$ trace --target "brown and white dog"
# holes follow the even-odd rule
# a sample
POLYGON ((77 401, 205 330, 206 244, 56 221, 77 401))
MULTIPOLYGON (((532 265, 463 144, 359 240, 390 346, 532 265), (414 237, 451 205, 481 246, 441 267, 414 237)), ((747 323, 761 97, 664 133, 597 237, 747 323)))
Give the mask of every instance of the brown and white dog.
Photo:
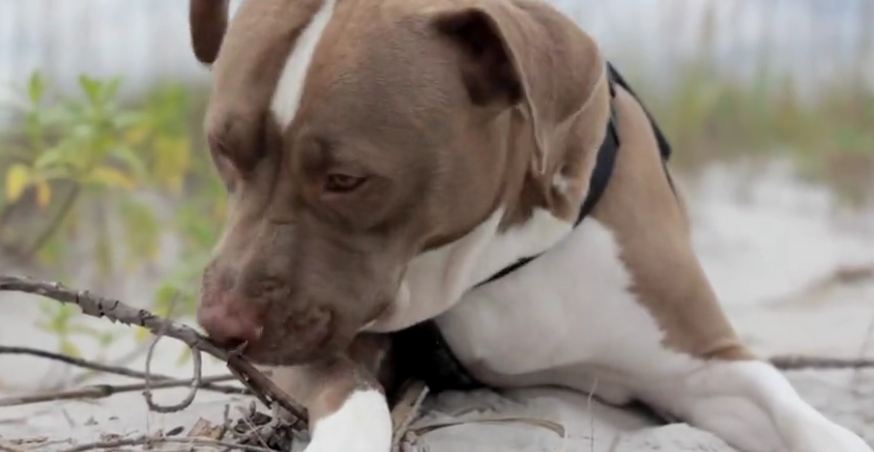
POLYGON ((226 0, 191 0, 194 49, 200 60, 213 65, 214 87, 206 125, 213 159, 228 187, 231 209, 224 235, 205 274, 199 320, 213 338, 230 344, 247 342, 246 355, 262 365, 277 366, 276 381, 308 406, 314 431, 308 452, 339 451, 388 452, 392 429, 385 393, 392 390, 391 336, 385 335, 432 318, 463 366, 479 381, 492 386, 559 385, 587 392, 597 380, 598 396, 615 404, 638 400, 713 432, 745 452, 872 452, 858 436, 831 422, 803 401, 776 369, 750 355, 727 322, 691 247, 688 219, 666 175, 651 124, 638 101, 620 86, 611 97, 605 61, 594 41, 568 19, 540 0, 250 0, 243 3, 228 30, 226 0), (575 226, 612 110, 621 144, 607 188, 591 215, 575 226), (495 281, 479 284, 518 259, 538 255, 538 259, 495 281))

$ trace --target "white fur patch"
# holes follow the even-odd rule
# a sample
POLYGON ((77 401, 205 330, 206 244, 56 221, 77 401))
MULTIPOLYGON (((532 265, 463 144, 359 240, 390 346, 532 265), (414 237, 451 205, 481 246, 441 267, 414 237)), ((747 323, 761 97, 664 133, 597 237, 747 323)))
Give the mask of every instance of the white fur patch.
POLYGON ((437 320, 450 344, 464 362, 487 364, 490 372, 508 376, 525 374, 586 363, 594 368, 600 365, 631 371, 668 366, 672 362, 686 369, 692 360, 664 348, 662 342, 664 335, 653 317, 628 290, 632 283, 631 277, 619 257, 620 249, 609 230, 593 218, 588 218, 548 252, 516 271, 493 283, 474 290, 465 295, 460 304, 437 320))
POLYGON ((552 185, 555 190, 560 193, 568 196, 570 188, 572 188, 572 182, 570 179, 558 172, 553 176, 552 185))
POLYGON ((299 108, 306 77, 315 51, 324 31, 332 17, 336 0, 323 0, 324 2, 305 29, 301 33, 285 64, 281 74, 272 100, 271 109, 279 125, 284 128, 290 124, 296 115, 299 108))
POLYGON ((313 435, 310 444, 306 447, 305 452, 389 452, 391 448, 392 428, 390 412, 384 395, 378 391, 373 389, 353 392, 336 412, 317 421, 313 429, 313 435))
POLYGON ((781 451, 806 452, 829 450, 872 452, 857 436, 831 422, 804 402, 779 372, 765 363, 752 361, 740 362, 702 361, 663 346, 664 334, 655 319, 630 290, 632 278, 620 258, 621 248, 609 230, 593 218, 588 218, 552 250, 510 275, 467 293, 459 304, 437 319, 445 338, 460 360, 482 381, 498 386, 563 385, 586 393, 597 380, 599 392, 606 387, 608 399, 621 401, 633 396, 671 412, 749 452, 781 451))
POLYGON ((711 362, 702 369, 681 379, 682 392, 673 391, 670 399, 662 403, 677 405, 677 412, 703 428, 713 432, 745 451, 754 452, 786 451, 799 452, 812 452, 829 450, 853 452, 872 452, 870 448, 856 435, 827 419, 804 401, 780 372, 767 363, 756 361, 739 361, 735 362, 711 362))
POLYGON ((395 302, 388 314, 369 326, 368 331, 377 332, 395 331, 441 314, 458 302, 466 291, 519 259, 536 255, 552 247, 572 230, 574 224, 553 216, 550 212, 540 209, 535 211, 531 218, 525 223, 500 233, 498 227, 504 215, 504 209, 498 209, 489 218, 463 237, 440 248, 424 253, 413 260, 408 267, 395 302))

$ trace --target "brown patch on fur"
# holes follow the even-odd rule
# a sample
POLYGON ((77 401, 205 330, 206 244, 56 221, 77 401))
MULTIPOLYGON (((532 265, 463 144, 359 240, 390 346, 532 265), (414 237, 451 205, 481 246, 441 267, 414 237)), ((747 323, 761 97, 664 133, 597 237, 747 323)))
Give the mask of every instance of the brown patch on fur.
POLYGON ((593 216, 612 230, 622 250, 621 258, 633 276, 632 290, 653 315, 665 333, 665 344, 671 348, 702 358, 747 359, 753 357, 741 343, 725 316, 692 248, 689 224, 684 208, 675 195, 664 172, 656 141, 649 122, 637 101, 622 89, 617 89, 616 104, 618 116, 618 131, 621 144, 612 177, 600 202, 593 211, 593 216))

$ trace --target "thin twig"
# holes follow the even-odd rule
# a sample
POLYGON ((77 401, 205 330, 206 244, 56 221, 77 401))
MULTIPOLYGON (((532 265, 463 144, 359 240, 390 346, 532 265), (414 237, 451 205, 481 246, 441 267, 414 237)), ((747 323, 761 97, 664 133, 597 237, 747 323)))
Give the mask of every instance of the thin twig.
POLYGON ((788 355, 770 358, 770 362, 779 369, 784 370, 825 369, 853 369, 874 368, 874 359, 846 359, 822 357, 814 357, 788 355))
POLYGON ((230 408, 230 404, 225 404, 223 412, 223 420, 221 430, 219 434, 219 438, 223 438, 229 430, 231 426, 231 420, 229 414, 230 408))
POLYGON ((122 439, 107 441, 101 441, 78 446, 64 450, 63 452, 82 452, 94 450, 109 449, 116 449, 121 447, 132 446, 166 444, 178 444, 192 446, 201 446, 224 447, 234 450, 253 452, 275 452, 275 450, 261 447, 234 443, 206 438, 190 437, 181 438, 167 437, 138 436, 134 438, 122 439))
MULTIPOLYGON (((30 395, 9 397, 0 399, 0 407, 11 406, 60 400, 83 399, 93 399, 102 398, 121 393, 139 391, 143 391, 146 387, 145 383, 136 383, 138 384, 117 385, 104 384, 89 386, 79 389, 43 392, 30 395)), ((151 383, 151 389, 162 389, 188 386, 192 384, 192 379, 168 379, 151 383)), ((201 383, 209 383, 236 380, 233 375, 220 375, 201 378, 201 383)))
POLYGON ((590 451, 594 452, 595 442, 595 420, 593 398, 598 389, 599 379, 595 377, 587 397, 587 408, 589 417, 590 425, 590 451))
POLYGON ((51 283, 10 276, 0 276, 0 290, 25 292, 40 295, 64 303, 78 304, 84 314, 96 317, 106 317, 111 320, 130 325, 136 325, 146 328, 154 334, 162 332, 167 336, 180 340, 190 347, 198 349, 226 362, 230 370, 268 407, 278 404, 296 418, 292 425, 296 428, 304 429, 307 421, 306 409, 278 387, 266 376, 242 356, 217 345, 188 326, 158 317, 147 310, 134 308, 119 301, 94 295, 86 291, 73 291, 58 283, 51 283))
POLYGON ((191 405, 195 398, 202 379, 202 364, 200 351, 192 346, 193 368, 194 375, 190 382, 190 390, 187 396, 180 402, 176 404, 167 406, 154 403, 151 390, 152 384, 152 379, 150 375, 150 369, 154 350, 161 337, 160 335, 155 337, 149 349, 146 359, 146 370, 145 387, 143 395, 150 410, 161 413, 171 413, 180 411, 191 405))
MULTIPOLYGON (((863 359, 867 354, 867 352, 871 345, 874 338, 874 317, 872 317, 869 322, 866 332, 858 353, 859 359, 863 359)), ((855 395, 861 395, 859 388, 862 369, 861 367, 856 367, 851 378, 851 382, 850 383, 852 391, 855 395)))
POLYGON ((253 402, 250 406, 249 413, 242 413, 241 420, 249 427, 250 431, 250 439, 253 435, 263 446, 268 447, 266 442, 260 432, 259 427, 254 425, 250 419, 256 412, 255 405, 253 402))
MULTIPOLYGON (((144 379, 146 374, 143 372, 123 367, 104 364, 84 359, 34 348, 17 346, 8 346, 0 345, 0 354, 8 354, 27 355, 55 360, 68 364, 83 368, 111 374, 140 379, 144 379)), ((247 389, 231 386, 218 385, 204 382, 200 387, 200 389, 232 394, 245 394, 249 393, 247 389)), ((166 375, 156 374, 151 374, 153 380, 175 380, 174 378, 166 375)), ((236 378, 229 374, 227 381, 235 380, 236 378)))
MULTIPOLYGON (((107 365, 121 367, 123 367, 135 361, 136 359, 145 354, 148 348, 148 344, 138 344, 136 347, 122 356, 107 362, 107 365)), ((99 375, 99 372, 91 371, 93 372, 85 372, 72 378, 70 384, 74 386, 83 384, 89 380, 94 378, 99 375)), ((152 378, 156 378, 155 374, 152 378)))
POLYGON ((417 380, 413 380, 408 382, 402 387, 400 396, 391 411, 391 416, 393 428, 392 452, 400 452, 402 444, 412 422, 419 416, 422 404, 429 391, 428 386, 423 382, 417 380))

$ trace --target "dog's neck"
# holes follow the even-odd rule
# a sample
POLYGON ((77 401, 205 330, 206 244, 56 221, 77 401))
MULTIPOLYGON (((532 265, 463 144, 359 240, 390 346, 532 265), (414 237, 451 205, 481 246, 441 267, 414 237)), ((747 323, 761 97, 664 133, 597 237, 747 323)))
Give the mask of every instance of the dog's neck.
MULTIPOLYGON (((610 115, 610 96, 605 73, 592 89, 592 98, 560 125, 552 143, 549 159, 543 167, 530 164, 534 151, 531 139, 509 140, 507 166, 505 170, 504 193, 495 210, 481 223, 459 239, 419 255, 409 264, 394 304, 365 330, 376 332, 396 331, 437 316, 451 308, 465 293, 506 267, 522 259, 540 254, 553 247, 571 232, 581 205, 588 194, 589 182, 610 115)), ((504 119, 515 137, 523 137, 531 132, 530 123, 519 110, 511 110, 504 119)))

